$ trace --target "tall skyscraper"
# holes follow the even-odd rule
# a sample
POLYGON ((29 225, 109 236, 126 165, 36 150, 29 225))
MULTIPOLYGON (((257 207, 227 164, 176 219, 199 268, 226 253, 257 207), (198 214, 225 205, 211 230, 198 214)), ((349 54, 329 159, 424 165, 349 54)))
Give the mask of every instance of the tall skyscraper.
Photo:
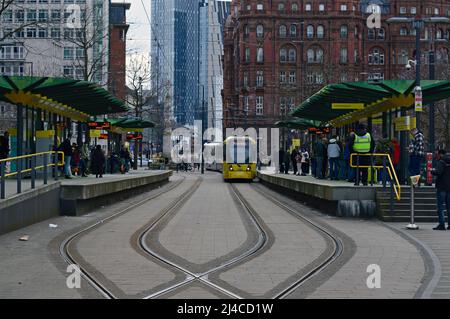
POLYGON ((194 0, 151 0, 151 66, 154 77, 152 85, 154 90, 164 92, 164 96, 159 96, 159 103, 169 102, 173 120, 179 125, 192 125, 196 114, 195 110, 199 104, 198 86, 199 68, 199 20, 200 4, 204 1, 194 0))

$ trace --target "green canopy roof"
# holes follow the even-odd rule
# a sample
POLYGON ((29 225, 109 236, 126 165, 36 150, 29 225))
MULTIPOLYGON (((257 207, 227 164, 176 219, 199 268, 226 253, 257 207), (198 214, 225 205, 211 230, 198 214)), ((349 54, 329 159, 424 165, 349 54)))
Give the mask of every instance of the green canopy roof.
POLYGON ((295 119, 276 122, 275 125, 278 127, 283 127, 293 129, 303 129, 314 128, 318 128, 322 127, 322 123, 321 121, 317 121, 300 118, 301 119, 295 119))
POLYGON ((91 116, 95 116, 105 114, 125 112, 128 109, 123 102, 95 83, 85 81, 63 78, 4 76, 0 76, 0 100, 10 103, 17 104, 21 104, 50 111, 77 120, 86 120, 91 116))
POLYGON ((112 119, 108 121, 114 126, 122 128, 131 128, 131 129, 135 128, 139 128, 139 129, 155 127, 156 125, 155 123, 147 120, 143 120, 138 118, 121 118, 117 119, 112 119))
MULTIPOLYGON (((388 80, 375 83, 363 82, 352 82, 328 85, 302 103, 292 114, 294 116, 308 119, 328 122, 334 126, 342 126, 390 109, 401 107, 411 107, 414 103, 414 95, 415 81, 409 80, 388 80), (343 108, 337 109, 333 109, 333 103, 340 103, 349 105, 348 109, 343 108), (363 104, 363 108, 358 110, 352 109, 350 104, 356 104, 363 104)), ((428 80, 423 80, 421 83, 423 98, 423 104, 435 102, 450 97, 450 81, 428 80)))

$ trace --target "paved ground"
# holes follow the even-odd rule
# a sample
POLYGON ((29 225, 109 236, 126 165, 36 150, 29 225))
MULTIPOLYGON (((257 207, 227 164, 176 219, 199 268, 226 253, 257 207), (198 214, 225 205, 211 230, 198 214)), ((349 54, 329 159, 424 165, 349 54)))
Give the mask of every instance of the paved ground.
POLYGON ((450 231, 435 231, 431 229, 436 226, 436 224, 426 223, 419 223, 419 230, 406 230, 404 223, 389 223, 390 226, 400 230, 408 236, 412 236, 420 242, 428 252, 434 260, 434 266, 437 272, 435 282, 431 283, 427 296, 428 298, 450 299, 450 231))

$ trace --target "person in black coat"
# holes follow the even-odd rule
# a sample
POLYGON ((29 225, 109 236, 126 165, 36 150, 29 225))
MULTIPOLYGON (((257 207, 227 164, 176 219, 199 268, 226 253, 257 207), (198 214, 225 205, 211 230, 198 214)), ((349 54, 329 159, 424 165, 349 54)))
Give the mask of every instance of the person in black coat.
POLYGON ((292 152, 291 155, 290 155, 293 168, 294 174, 295 175, 297 174, 299 167, 298 169, 297 160, 297 155, 299 155, 298 148, 297 146, 292 152))
POLYGON ((96 177, 97 179, 98 177, 102 178, 103 176, 105 161, 105 156, 102 150, 100 145, 97 145, 92 154, 92 170, 96 177))
POLYGON ((444 212, 446 207, 447 212, 449 225, 447 229, 450 229, 450 154, 446 154, 445 150, 439 150, 437 156, 437 165, 435 169, 433 169, 431 173, 437 177, 436 181, 437 197, 439 224, 437 227, 433 228, 435 230, 445 230, 445 219, 444 212))

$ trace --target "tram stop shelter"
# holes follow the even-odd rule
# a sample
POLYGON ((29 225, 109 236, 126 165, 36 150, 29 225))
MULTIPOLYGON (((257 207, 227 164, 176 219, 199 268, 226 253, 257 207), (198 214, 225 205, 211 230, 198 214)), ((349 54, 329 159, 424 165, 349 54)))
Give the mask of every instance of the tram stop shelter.
MULTIPOLYGON (((11 156, 20 156, 25 153, 32 154, 37 152, 48 151, 71 132, 73 122, 78 122, 78 139, 81 140, 83 131, 82 124, 88 122, 91 118, 107 114, 127 112, 128 108, 123 102, 97 84, 91 82, 64 78, 38 77, 0 76, 0 100, 16 105, 17 121, 16 128, 10 131, 11 139, 11 156)), ((85 125, 84 134, 89 131, 85 125)))
MULTIPOLYGON (((405 150, 407 141, 407 131, 415 126, 415 116, 407 116, 407 109, 414 109, 415 101, 415 92, 416 82, 412 80, 387 80, 376 82, 352 82, 328 85, 302 103, 291 115, 303 119, 318 121, 337 129, 342 129, 344 134, 359 121, 367 119, 369 131, 372 127, 372 119, 377 118, 382 125, 382 132, 390 137, 395 135, 400 137, 401 149, 405 150)), ((450 97, 450 80, 421 80, 421 89, 423 100, 423 105, 428 105, 450 97)), ((406 155, 402 154, 402 166, 403 173, 401 179, 406 177, 406 155)))

